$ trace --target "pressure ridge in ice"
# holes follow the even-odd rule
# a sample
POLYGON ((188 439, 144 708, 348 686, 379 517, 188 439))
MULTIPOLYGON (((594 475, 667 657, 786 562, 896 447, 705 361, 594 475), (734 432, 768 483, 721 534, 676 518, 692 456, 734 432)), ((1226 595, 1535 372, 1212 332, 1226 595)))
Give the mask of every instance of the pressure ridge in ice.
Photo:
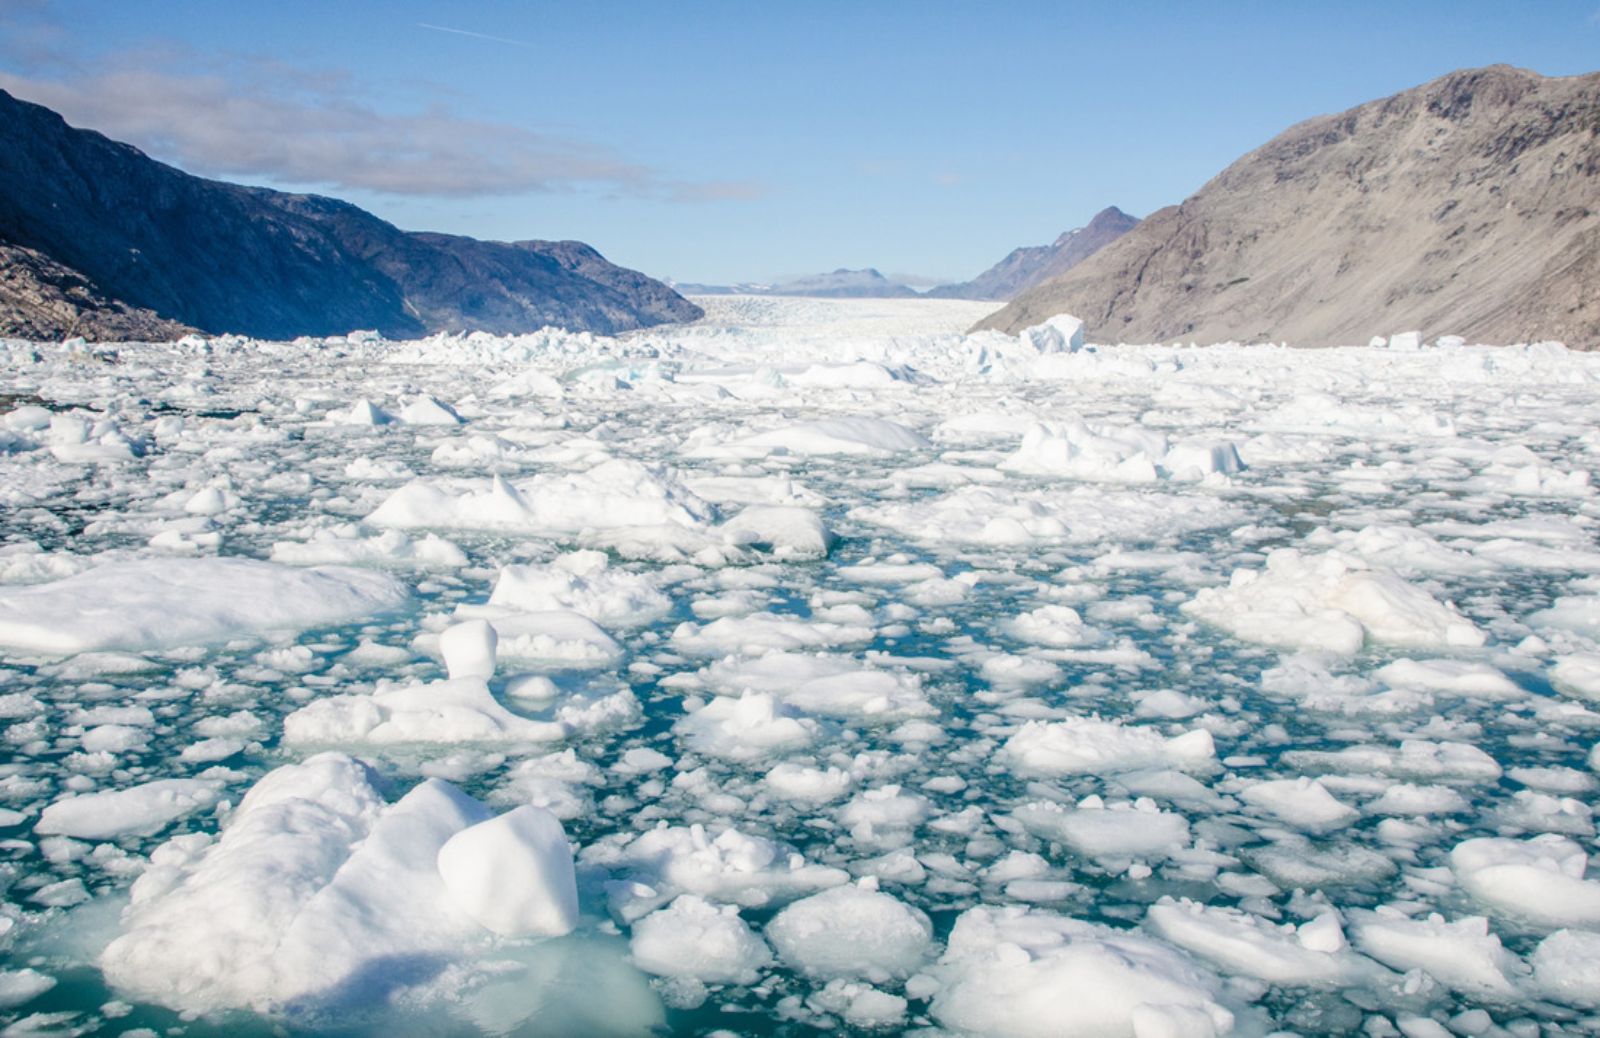
POLYGON ((0 888, 0 1029, 8 1033, 281 1031, 502 1034, 1321 1035, 1500 1038, 1600 1032, 1600 886, 1594 813, 1600 784, 1600 437, 1591 429, 1600 364, 1547 343, 1493 348, 1384 330, 1381 344, 1312 352, 1260 344, 1097 346, 1065 315, 1016 337, 965 332, 985 309, 962 301, 715 298, 705 322, 626 335, 443 335, 407 344, 364 333, 292 344, 198 337, 89 360, 63 345, 2 342, 8 382, 0 394, 0 888))

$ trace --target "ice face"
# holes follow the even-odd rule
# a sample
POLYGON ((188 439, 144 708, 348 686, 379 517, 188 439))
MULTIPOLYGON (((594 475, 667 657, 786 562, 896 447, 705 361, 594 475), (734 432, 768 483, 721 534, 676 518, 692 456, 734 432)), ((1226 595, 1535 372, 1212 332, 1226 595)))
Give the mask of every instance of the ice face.
POLYGON ((1592 416, 1600 363, 1550 346, 1347 349, 1096 347, 1066 318, 1019 338, 965 333, 984 306, 925 300, 709 299, 706 322, 609 338, 561 333, 266 343, 222 338, 124 348, 116 364, 86 364, 58 345, 2 342, 7 385, 0 393, 0 881, 0 1030, 502 1034, 1388 1035, 1586 1033, 1600 1004, 1595 818, 1600 760, 1600 529, 1592 416))

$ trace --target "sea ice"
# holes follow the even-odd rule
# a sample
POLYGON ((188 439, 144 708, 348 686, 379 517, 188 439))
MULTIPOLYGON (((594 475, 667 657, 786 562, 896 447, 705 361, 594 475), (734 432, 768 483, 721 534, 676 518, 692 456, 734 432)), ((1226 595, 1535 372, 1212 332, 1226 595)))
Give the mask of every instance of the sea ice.
POLYGON ((17 651, 59 656, 116 649, 141 650, 191 646, 354 621, 397 609, 408 600, 407 591, 395 579, 369 571, 341 568, 300 569, 239 558, 168 558, 106 563, 76 575, 44 584, 0 591, 0 646, 17 651))

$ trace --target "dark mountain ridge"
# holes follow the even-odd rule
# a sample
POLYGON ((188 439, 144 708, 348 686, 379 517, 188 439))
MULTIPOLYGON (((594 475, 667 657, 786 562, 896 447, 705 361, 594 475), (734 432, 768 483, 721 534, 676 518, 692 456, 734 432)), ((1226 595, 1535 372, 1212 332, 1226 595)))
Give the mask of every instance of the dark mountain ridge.
POLYGON ((548 324, 609 334, 662 323, 698 319, 702 311, 660 282, 611 264, 582 242, 490 242, 449 235, 407 232, 339 199, 230 184, 189 175, 92 131, 74 129, 51 110, 0 93, 0 244, 26 248, 81 276, 98 297, 196 329, 279 339, 371 328, 395 338, 446 330, 531 331, 548 324))

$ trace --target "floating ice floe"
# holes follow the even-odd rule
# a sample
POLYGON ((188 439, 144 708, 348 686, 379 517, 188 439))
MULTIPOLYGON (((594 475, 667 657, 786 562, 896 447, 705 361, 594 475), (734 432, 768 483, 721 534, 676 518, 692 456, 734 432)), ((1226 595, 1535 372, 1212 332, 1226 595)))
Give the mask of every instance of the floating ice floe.
POLYGON ((512 565, 502 569, 488 601, 488 605, 527 612, 572 611, 602 625, 632 627, 653 622, 670 611, 672 603, 650 578, 613 567, 604 552, 578 551, 562 554, 547 565, 512 565))
POLYGON ((1012 816, 1034 835, 1060 843, 1083 857, 1104 861, 1134 859, 1150 862, 1163 860, 1177 853, 1191 841, 1190 825, 1182 814, 1160 810, 1152 799, 1143 797, 1134 802, 1108 803, 1098 796, 1089 796, 1070 809, 1051 802, 1026 804, 1015 811, 1012 816))
POLYGON ((1165 897, 1149 908, 1145 921, 1159 937, 1226 970, 1284 987, 1342 987, 1382 982, 1388 972, 1349 948, 1339 916, 1331 910, 1297 925, 1292 923, 1276 924, 1245 911, 1165 897))
POLYGON ((159 779, 126 788, 78 794, 54 802, 45 807, 34 827, 35 832, 45 835, 59 835, 94 841, 115 839, 123 836, 156 833, 177 820, 215 804, 219 797, 218 783, 204 779, 159 779))
POLYGON ((449 630, 442 641, 450 676, 445 680, 414 684, 381 683, 369 694, 342 694, 316 700, 290 714, 284 721, 284 740, 291 744, 325 746, 464 744, 534 744, 561 740, 580 732, 631 724, 639 715, 638 701, 626 686, 614 692, 571 696, 538 719, 517 714, 501 704, 488 684, 499 654, 497 628, 482 620, 470 620, 449 630))
POLYGON ((942 957, 929 972, 937 982, 929 1012, 939 1024, 959 1032, 1008 1038, 1098 1038, 1105 1035, 1170 1035, 1188 1038, 1212 1038, 1233 1033, 1235 1015, 1220 1004, 1221 981, 1169 946, 1147 937, 1021 907, 969 909, 957 919, 942 957))
POLYGON ((1424 918, 1411 918, 1394 908, 1380 907, 1377 911, 1358 913, 1353 929, 1354 942, 1361 951, 1397 971, 1421 970, 1449 989, 1501 1003, 1514 1002, 1521 994, 1518 985, 1524 968, 1519 958, 1504 948, 1498 936, 1490 932, 1487 919, 1480 916, 1463 917, 1452 923, 1436 912, 1424 918))
MULTIPOLYGON (((780 453, 800 455, 853 455, 882 456, 925 449, 931 446, 930 441, 912 429, 887 419, 867 417, 841 417, 823 419, 747 436, 733 441, 730 447, 740 453, 780 453)), ((703 448, 699 456, 707 456, 703 448)))
POLYGON ((839 869, 811 864, 787 846, 728 827, 713 837, 700 824, 678 827, 662 825, 639 834, 619 833, 583 847, 578 858, 582 864, 603 867, 613 875, 605 889, 612 912, 625 921, 633 921, 684 894, 752 908, 776 905, 847 882, 848 874, 839 869))
POLYGON ((932 947, 932 926, 925 914, 876 889, 876 883, 838 886, 795 902, 780 911, 765 928, 766 936, 783 961, 806 974, 823 977, 860 977, 878 983, 908 976, 923 965, 932 947))
POLYGON ((1050 776, 1112 773, 1158 767, 1206 770, 1216 767, 1215 744, 1210 732, 1200 728, 1169 738, 1151 726, 1131 726, 1097 718, 1075 718, 1057 722, 1029 721, 1005 742, 1003 757, 1018 773, 1050 776))
POLYGON ((754 984, 761 970, 773 961, 772 953, 764 941, 742 919, 737 905, 716 905, 691 893, 678 896, 671 904, 634 922, 630 944, 633 961, 642 969, 659 977, 692 978, 703 983, 754 984))
POLYGON ((1560 835, 1544 834, 1525 840, 1482 838, 1463 841, 1450 852, 1449 864, 1464 889, 1490 910, 1527 924, 1543 928, 1565 927, 1600 930, 1600 878, 1587 879, 1588 854, 1579 844, 1560 835))
POLYGON ((1288 548, 1271 552, 1263 570, 1236 570, 1227 588, 1204 588, 1184 608, 1186 612, 1246 640, 1283 648, 1297 648, 1351 654, 1359 651, 1368 639, 1390 645, 1427 648, 1475 648, 1483 645, 1487 636, 1449 604, 1441 602, 1387 570, 1376 568, 1357 558, 1335 552, 1310 556, 1288 548))
POLYGON ((340 754, 326 754, 273 771, 254 786, 217 837, 180 836, 154 852, 150 868, 136 883, 118 935, 99 960, 109 980, 126 993, 192 1011, 246 1007, 267 1012, 312 1013, 334 1008, 379 1008, 399 989, 425 984, 455 962, 480 956, 491 929, 526 930, 519 917, 573 921, 572 859, 555 820, 526 825, 516 813, 500 819, 446 783, 429 779, 391 805, 378 794, 366 765, 340 754), (403 972, 384 967, 402 959, 413 964, 403 972), (453 844, 463 852, 440 855, 453 844))
POLYGON ((199 645, 350 622, 395 610, 408 600, 408 591, 391 577, 368 571, 337 567, 301 569, 234 557, 115 561, 51 583, 0 591, 0 648, 57 656, 116 649, 147 650, 199 645))
POLYGON ((1150 429, 1092 427, 1080 418, 1063 422, 1034 424, 1025 434, 1018 449, 999 464, 1000 469, 1029 475, 1058 476, 1106 482, 1147 483, 1163 479, 1193 481, 1216 475, 1231 475, 1245 469, 1235 444, 1228 441, 1189 441, 1173 444, 1165 434, 1150 429))
POLYGON ((715 520, 714 510, 663 470, 625 459, 611 459, 580 473, 539 475, 514 484, 497 476, 486 486, 480 483, 457 485, 418 481, 398 489, 366 519, 374 525, 399 528, 510 530, 552 537, 572 536, 586 531, 660 527, 697 529, 715 520))

